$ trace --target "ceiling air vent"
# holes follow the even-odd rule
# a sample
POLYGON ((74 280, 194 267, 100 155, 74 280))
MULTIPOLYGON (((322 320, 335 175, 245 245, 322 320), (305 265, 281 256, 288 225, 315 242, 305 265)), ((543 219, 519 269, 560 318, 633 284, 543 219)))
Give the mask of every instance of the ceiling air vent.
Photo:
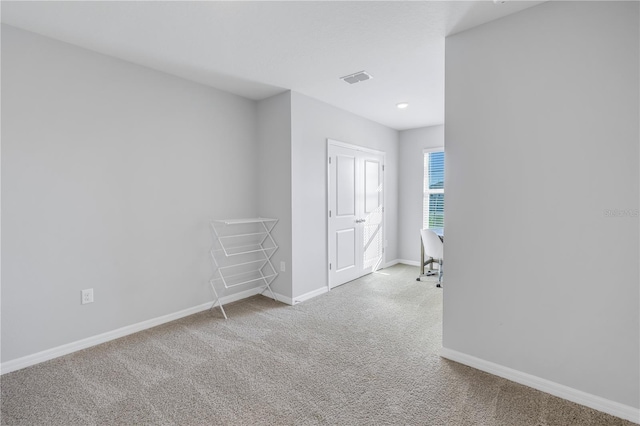
POLYGON ((359 82, 368 80, 373 78, 371 75, 364 71, 361 71, 356 73, 341 77, 339 78, 350 84, 358 83, 359 82))

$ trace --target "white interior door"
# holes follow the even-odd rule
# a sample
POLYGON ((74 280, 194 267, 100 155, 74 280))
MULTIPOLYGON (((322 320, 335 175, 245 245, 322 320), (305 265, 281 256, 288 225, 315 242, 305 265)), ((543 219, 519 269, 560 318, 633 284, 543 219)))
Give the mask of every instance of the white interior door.
POLYGON ((329 218, 328 222, 329 238, 329 286, 334 287, 357 278, 378 269, 382 263, 384 254, 383 185, 384 154, 332 141, 329 141, 328 147, 329 159, 329 218))

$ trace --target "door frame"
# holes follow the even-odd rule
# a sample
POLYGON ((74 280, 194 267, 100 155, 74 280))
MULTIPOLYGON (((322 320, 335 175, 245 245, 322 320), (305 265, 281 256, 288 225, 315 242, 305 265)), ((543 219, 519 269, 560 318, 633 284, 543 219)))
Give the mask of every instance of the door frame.
POLYGON ((325 212, 326 220, 327 262, 326 260, 327 281, 326 283, 327 291, 331 291, 331 278, 329 266, 330 262, 330 226, 329 207, 331 198, 331 181, 329 147, 332 146, 341 147, 363 152, 379 155, 382 157, 382 187, 383 185, 382 199, 383 213, 382 228, 383 251, 379 269, 385 268, 386 262, 386 250, 387 246, 386 233, 386 166, 386 152, 343 142, 333 139, 327 138, 325 158, 327 168, 326 171, 326 195, 325 212))

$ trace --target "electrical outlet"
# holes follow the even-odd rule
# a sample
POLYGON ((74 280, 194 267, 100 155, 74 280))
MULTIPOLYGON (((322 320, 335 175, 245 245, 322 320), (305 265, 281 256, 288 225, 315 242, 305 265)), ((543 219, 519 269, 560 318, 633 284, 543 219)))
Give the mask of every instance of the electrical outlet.
POLYGON ((281 261, 280 264, 280 270, 281 272, 285 272, 286 270, 286 265, 284 261, 281 261))
POLYGON ((81 303, 84 304, 93 303, 94 301, 93 289, 87 289, 81 291, 81 303))

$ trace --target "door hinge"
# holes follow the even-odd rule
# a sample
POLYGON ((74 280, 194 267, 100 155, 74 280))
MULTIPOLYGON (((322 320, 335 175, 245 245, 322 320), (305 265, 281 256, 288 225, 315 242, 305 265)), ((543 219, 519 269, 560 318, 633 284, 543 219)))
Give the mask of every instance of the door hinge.
POLYGON ((329 212, 329 217, 332 217, 332 213, 330 209, 329 212))
POLYGON ((329 159, 329 164, 331 164, 331 157, 329 157, 329 158, 328 161, 329 159))
POLYGON ((383 164, 382 166, 382 170, 384 171, 385 170, 385 166, 383 164))
POLYGON ((330 262, 329 267, 330 271, 332 269, 332 265, 330 262))

